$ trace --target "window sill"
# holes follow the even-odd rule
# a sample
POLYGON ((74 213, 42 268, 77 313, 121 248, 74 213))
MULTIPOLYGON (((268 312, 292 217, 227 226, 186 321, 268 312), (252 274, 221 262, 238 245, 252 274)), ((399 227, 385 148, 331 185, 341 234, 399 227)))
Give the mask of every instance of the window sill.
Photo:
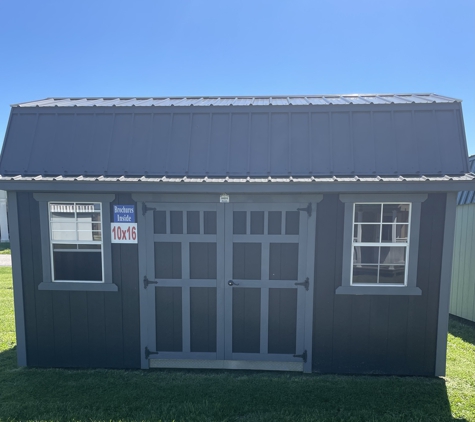
POLYGON ((341 295, 421 295, 422 293, 421 289, 417 287, 400 286, 341 286, 336 289, 336 294, 341 295))
POLYGON ((118 286, 113 283, 99 283, 77 282, 41 282, 38 287, 39 290, 60 291, 107 291, 118 292, 118 286))

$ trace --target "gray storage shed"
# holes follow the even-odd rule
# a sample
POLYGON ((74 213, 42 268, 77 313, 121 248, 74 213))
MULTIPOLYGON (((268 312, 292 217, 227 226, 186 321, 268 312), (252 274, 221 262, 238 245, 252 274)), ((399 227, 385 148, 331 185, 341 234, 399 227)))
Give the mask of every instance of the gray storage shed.
POLYGON ((0 163, 0 188, 8 191, 19 365, 44 367, 175 368, 211 368, 287 370, 328 373, 375 373, 435 376, 444 374, 456 199, 457 191, 474 187, 474 174, 470 174, 460 101, 434 94, 392 95, 165 98, 54 98, 13 105, 0 163))
MULTIPOLYGON (((456 316, 475 322, 475 213, 475 191, 463 191, 459 193, 457 201, 453 264, 451 296, 450 303, 450 313, 456 316)), ((470 172, 475 173, 475 155, 469 158, 470 172)))

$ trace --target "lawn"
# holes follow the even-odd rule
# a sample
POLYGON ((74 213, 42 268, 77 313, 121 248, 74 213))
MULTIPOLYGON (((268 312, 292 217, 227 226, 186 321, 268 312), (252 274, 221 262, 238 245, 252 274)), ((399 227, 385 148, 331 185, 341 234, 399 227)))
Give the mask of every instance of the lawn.
POLYGON ((0 271, 0 421, 27 420, 123 421, 127 420, 174 421, 426 421, 475 421, 475 328, 451 319, 448 349, 448 375, 445 381, 441 379, 406 377, 311 375, 259 372, 237 372, 162 370, 141 371, 97 370, 17 369, 16 362, 11 275, 10 268, 2 267, 0 271))

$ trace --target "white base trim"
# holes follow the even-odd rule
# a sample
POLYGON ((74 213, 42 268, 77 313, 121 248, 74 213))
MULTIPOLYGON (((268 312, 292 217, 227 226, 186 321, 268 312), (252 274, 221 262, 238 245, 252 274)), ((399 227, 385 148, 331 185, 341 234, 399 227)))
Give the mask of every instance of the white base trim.
POLYGON ((264 361, 249 361, 227 360, 209 360, 187 359, 149 359, 149 368, 165 368, 214 369, 255 370, 286 371, 303 372, 303 362, 286 362, 264 361))

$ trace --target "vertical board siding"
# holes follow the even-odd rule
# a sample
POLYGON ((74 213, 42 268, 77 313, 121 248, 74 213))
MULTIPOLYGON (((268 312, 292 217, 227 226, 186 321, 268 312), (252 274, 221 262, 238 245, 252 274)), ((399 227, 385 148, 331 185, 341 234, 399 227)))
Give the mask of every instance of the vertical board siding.
POLYGON ((434 375, 435 365, 437 325, 441 264, 446 194, 430 194, 422 204, 417 284, 422 291, 422 296, 407 296, 335 295, 336 288, 342 284, 342 277, 350 277, 342 273, 343 231, 343 205, 336 194, 327 194, 318 206, 316 240, 314 327, 313 346, 313 369, 319 372, 352 373, 373 373, 425 375, 434 375))
POLYGON ((455 232, 451 294, 450 309, 450 313, 465 319, 475 322, 475 217, 475 204, 459 205, 456 211, 456 225, 455 232))
MULTIPOLYGON (((138 265, 137 244, 112 244, 112 256, 113 282, 118 285, 119 292, 97 292, 53 291, 38 290, 38 286, 42 281, 41 244, 39 212, 39 204, 30 193, 18 193, 18 208, 20 227, 21 261, 22 265, 25 308, 26 347, 29 366, 48 367, 89 367, 140 368, 138 276, 138 265)), ((134 204, 129 194, 116 195, 115 204, 134 204)))

